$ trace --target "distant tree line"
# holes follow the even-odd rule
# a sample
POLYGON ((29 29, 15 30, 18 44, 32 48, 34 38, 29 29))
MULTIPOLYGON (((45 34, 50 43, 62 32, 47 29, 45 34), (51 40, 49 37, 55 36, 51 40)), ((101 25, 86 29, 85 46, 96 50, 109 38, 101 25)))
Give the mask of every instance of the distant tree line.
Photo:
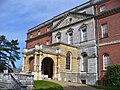
POLYGON ((15 68, 16 68, 15 63, 17 60, 20 60, 20 55, 19 57, 20 51, 19 53, 20 48, 17 46, 19 45, 18 40, 10 40, 12 41, 7 40, 5 36, 4 35, 0 35, 0 72, 3 72, 3 70, 9 70, 7 71, 12 72, 14 67, 15 68))

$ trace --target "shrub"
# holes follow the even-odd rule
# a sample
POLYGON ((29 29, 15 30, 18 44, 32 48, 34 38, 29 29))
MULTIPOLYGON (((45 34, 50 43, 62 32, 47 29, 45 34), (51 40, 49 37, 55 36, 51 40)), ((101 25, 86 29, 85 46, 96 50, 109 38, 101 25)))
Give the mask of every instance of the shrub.
POLYGON ((120 87, 120 65, 119 65, 115 64, 117 65, 112 65, 108 66, 106 74, 107 81, 107 85, 110 86, 120 87))

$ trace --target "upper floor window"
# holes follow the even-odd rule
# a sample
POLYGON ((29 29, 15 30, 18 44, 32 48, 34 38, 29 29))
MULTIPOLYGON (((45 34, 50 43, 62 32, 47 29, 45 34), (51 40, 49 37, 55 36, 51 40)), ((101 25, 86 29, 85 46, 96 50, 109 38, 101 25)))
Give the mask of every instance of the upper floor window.
POLYGON ((72 33, 68 33, 68 44, 72 44, 73 42, 73 34, 72 33))
POLYGON ((71 27, 67 32, 68 40, 68 44, 73 44, 73 29, 71 27))
POLYGON ((47 40, 46 45, 50 45, 50 40, 47 40))
POLYGON ((38 31, 38 35, 42 34, 40 33, 42 32, 38 31))
POLYGON ((106 11, 106 7, 107 6, 104 5, 100 6, 100 12, 106 11))
POLYGON ((55 37, 56 37, 56 42, 60 42, 61 40, 61 32, 58 32, 55 37))
POLYGON ((30 38, 34 37, 32 36, 34 35, 30 34, 30 38))
POLYGON ((66 69, 70 70, 70 60, 71 56, 70 53, 67 53, 66 56, 66 69))
POLYGON ((53 26, 49 26, 47 29, 47 31, 50 31, 52 27, 53 26))
POLYGON ((87 25, 86 24, 82 24, 80 28, 81 30, 81 41, 86 41, 87 39, 87 25))
POLYGON ((82 29, 82 41, 86 41, 87 39, 87 30, 86 29, 82 29))
POLYGON ((109 64, 109 54, 105 53, 103 56, 103 70, 106 70, 109 64))
POLYGON ((108 37, 108 33, 107 24, 102 24, 101 28, 102 30, 102 38, 108 37))

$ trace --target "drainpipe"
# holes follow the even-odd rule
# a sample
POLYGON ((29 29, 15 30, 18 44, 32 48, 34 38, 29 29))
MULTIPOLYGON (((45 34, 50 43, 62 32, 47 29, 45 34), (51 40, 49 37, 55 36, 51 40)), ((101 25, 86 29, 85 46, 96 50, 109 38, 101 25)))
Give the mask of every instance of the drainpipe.
MULTIPOLYGON (((100 72, 100 57, 99 54, 100 56, 99 47, 99 28, 98 30, 99 25, 98 18, 97 20, 95 16, 95 35, 96 41, 97 55, 97 68, 98 80, 99 82, 100 72)), ((94 12, 95 14, 93 15, 97 15, 98 14, 97 9, 97 5, 95 5, 94 8, 95 11, 94 12)), ((100 82, 96 83, 99 84, 99 83, 100 82)))

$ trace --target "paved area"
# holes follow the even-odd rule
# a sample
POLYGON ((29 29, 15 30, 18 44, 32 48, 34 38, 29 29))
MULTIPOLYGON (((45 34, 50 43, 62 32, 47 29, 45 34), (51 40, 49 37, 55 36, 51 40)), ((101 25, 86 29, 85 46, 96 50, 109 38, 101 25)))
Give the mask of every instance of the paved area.
POLYGON ((98 89, 88 86, 84 84, 73 83, 69 82, 59 81, 49 80, 49 81, 57 83, 63 86, 64 90, 98 90, 98 89))

